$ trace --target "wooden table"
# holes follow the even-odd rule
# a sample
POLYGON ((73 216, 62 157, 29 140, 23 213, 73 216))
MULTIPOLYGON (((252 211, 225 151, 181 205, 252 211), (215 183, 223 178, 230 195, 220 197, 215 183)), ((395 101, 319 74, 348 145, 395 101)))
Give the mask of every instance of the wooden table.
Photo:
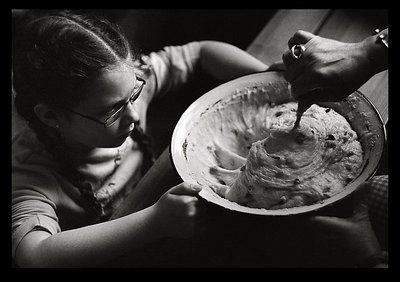
MULTIPOLYGON (((173 241, 162 245, 162 250, 158 249, 161 245, 153 247, 151 251, 143 250, 144 254, 150 253, 146 260, 136 260, 129 257, 124 258, 117 262, 115 266, 138 266, 137 263, 142 266, 297 266, 318 265, 318 255, 308 253, 311 249, 304 249, 298 244, 312 244, 303 229, 302 222, 302 217, 280 220, 256 216, 239 214, 208 203, 202 200, 201 204, 206 211, 204 223, 210 232, 202 233, 191 241, 179 242, 173 241), (176 254, 167 256, 164 260, 160 258, 171 252, 176 254), (246 245, 261 242, 249 249, 246 245), (268 250, 268 254, 261 250, 268 250), (312 257, 316 260, 307 260, 312 257), (288 257, 287 250, 291 252, 288 257), (295 238, 290 234, 296 234, 295 238)), ((283 53, 287 48, 287 41, 299 28, 322 36, 350 42, 356 42, 371 34, 376 26, 369 22, 364 21, 362 12, 354 16, 351 12, 342 10, 279 10, 255 39, 246 51, 269 65, 280 60, 283 53)), ((138 184, 123 206, 115 213, 114 218, 126 215, 144 208, 155 203, 160 196, 168 189, 182 181, 172 164, 169 146, 164 151, 153 166, 138 184)), ((359 89, 370 98, 377 108, 385 122, 388 120, 388 72, 386 71, 375 76, 359 89)), ((326 209, 326 213, 349 215, 349 202, 330 210, 326 209)))

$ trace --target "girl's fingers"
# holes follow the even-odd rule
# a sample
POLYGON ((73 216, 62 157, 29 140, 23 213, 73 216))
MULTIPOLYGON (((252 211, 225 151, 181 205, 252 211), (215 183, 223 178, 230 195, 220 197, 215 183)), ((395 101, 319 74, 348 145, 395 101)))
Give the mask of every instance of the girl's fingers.
POLYGON ((202 188, 200 185, 184 182, 182 183, 177 185, 172 188, 168 191, 170 194, 181 195, 196 195, 200 192, 202 188))

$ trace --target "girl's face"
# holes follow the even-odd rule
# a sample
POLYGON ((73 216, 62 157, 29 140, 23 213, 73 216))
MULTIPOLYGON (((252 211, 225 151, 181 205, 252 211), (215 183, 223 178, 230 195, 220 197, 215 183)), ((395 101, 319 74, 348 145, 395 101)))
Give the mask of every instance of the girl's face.
POLYGON ((77 114, 71 113, 67 113, 68 117, 62 118, 59 127, 60 133, 70 147, 88 149, 98 147, 117 147, 121 145, 130 134, 139 119, 136 102, 131 103, 127 102, 140 83, 134 74, 134 70, 126 67, 120 67, 109 71, 106 71, 95 80, 91 82, 86 91, 86 97, 78 106, 71 110, 84 115, 92 117, 99 121, 103 122, 117 109, 126 104, 119 117, 110 127, 106 128, 101 124, 77 114))

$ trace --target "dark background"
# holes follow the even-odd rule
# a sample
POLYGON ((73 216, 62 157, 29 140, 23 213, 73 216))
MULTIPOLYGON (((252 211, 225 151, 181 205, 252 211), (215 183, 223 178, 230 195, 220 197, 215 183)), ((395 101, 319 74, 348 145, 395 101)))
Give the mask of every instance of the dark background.
MULTIPOLYGON (((274 14, 277 10, 265 9, 93 9, 80 9, 72 11, 80 13, 88 13, 102 16, 119 25, 123 30, 131 42, 133 46, 138 48, 145 53, 158 50, 167 45, 183 44, 193 40, 218 40, 230 43, 245 50, 251 42, 267 22, 274 14)), ((12 29, 13 35, 17 33, 20 26, 27 19, 56 10, 46 9, 38 9, 30 10, 16 9, 12 11, 12 29)))
POLYGON ((266 23, 277 10, 255 9, 136 9, 134 10, 95 10, 94 13, 101 14, 116 22, 122 27, 133 46, 139 47, 144 52, 155 51, 160 49, 164 46, 170 45, 183 44, 193 40, 218 40, 230 43, 245 50, 251 42, 266 23))

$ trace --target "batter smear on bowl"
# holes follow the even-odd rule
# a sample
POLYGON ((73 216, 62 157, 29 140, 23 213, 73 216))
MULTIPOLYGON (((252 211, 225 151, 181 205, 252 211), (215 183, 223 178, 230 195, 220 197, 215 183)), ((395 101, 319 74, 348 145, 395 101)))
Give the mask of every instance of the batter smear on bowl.
POLYGON ((271 209, 278 209, 310 205, 330 197, 342 191, 347 184, 355 178, 360 172, 363 160, 363 151, 357 135, 345 118, 332 109, 319 106, 314 104, 305 112, 301 120, 300 126, 292 130, 296 117, 297 102, 290 102, 265 108, 263 115, 269 119, 264 122, 264 129, 258 131, 262 137, 252 143, 245 158, 216 144, 214 151, 214 155, 218 164, 210 168, 210 173, 217 179, 218 184, 212 186, 219 195, 229 200, 248 207, 271 209))
POLYGON ((244 76, 216 87, 199 98, 184 113, 177 124, 172 137, 171 148, 172 159, 177 171, 183 180, 201 185, 200 197, 225 209, 251 214, 281 216, 305 213, 323 208, 351 195, 360 184, 371 179, 377 169, 384 148, 386 135, 384 126, 379 114, 370 101, 359 92, 355 92, 342 101, 315 103, 304 112, 298 127, 293 129, 298 105, 291 93, 289 84, 280 72, 267 72, 244 76))

